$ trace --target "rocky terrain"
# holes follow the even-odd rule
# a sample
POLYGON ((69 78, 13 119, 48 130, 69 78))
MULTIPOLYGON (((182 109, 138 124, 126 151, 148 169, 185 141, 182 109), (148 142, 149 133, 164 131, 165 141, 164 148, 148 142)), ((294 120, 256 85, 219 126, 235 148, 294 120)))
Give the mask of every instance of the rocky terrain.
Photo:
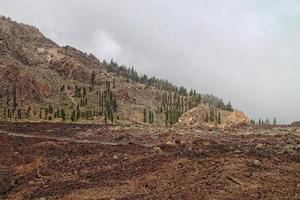
POLYGON ((233 109, 229 102, 225 104, 222 99, 211 95, 200 94, 155 78, 139 77, 133 69, 128 69, 113 62, 107 63, 90 54, 82 52, 70 46, 61 47, 47 38, 35 27, 15 22, 8 18, 0 17, 0 24, 0 199, 135 199, 288 199, 300 199, 300 133, 299 122, 289 126, 252 125, 249 119, 243 112, 233 109))
POLYGON ((196 129, 152 128, 109 125, 99 125, 39 123, 0 123, 0 130, 0 199, 7 199, 246 199, 295 200, 300 198, 300 128, 288 126, 266 127, 255 127, 215 130, 196 129))

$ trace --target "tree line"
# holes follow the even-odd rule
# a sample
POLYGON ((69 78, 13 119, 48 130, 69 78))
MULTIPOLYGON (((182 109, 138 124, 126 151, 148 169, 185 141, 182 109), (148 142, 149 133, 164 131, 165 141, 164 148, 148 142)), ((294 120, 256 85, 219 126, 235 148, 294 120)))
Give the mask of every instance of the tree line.
POLYGON ((251 119, 251 124, 256 125, 275 125, 273 126, 277 125, 277 119, 278 118, 274 117, 272 122, 268 119, 270 118, 267 118, 264 120, 260 118, 257 122, 255 120, 251 119))
MULTIPOLYGON (((164 121, 166 125, 172 125, 178 122, 178 120, 182 114, 204 102, 202 96, 198 94, 191 94, 191 96, 183 96, 176 93, 167 91, 162 93, 161 100, 161 104, 155 109, 146 106, 144 110, 144 123, 152 123, 156 120, 153 119, 161 113, 164 117, 164 121)), ((210 110, 206 117, 205 122, 215 122, 220 125, 221 121, 221 116, 220 109, 213 105, 208 105, 210 110)), ((230 103, 226 106, 231 110, 233 110, 230 103)))
POLYGON ((144 84, 147 86, 155 87, 156 88, 170 92, 176 93, 177 95, 184 96, 189 96, 198 97, 202 102, 203 103, 211 105, 219 109, 224 110, 232 111, 234 110, 230 102, 229 101, 226 105, 222 99, 210 94, 202 94, 193 89, 192 89, 188 91, 185 87, 181 86, 179 87, 169 82, 168 80, 156 78, 155 76, 151 77, 149 77, 146 75, 139 75, 133 67, 127 67, 124 65, 119 66, 112 58, 110 62, 111 63, 109 63, 104 60, 103 62, 104 66, 108 69, 109 72, 112 72, 122 76, 126 77, 127 83, 130 80, 144 84))

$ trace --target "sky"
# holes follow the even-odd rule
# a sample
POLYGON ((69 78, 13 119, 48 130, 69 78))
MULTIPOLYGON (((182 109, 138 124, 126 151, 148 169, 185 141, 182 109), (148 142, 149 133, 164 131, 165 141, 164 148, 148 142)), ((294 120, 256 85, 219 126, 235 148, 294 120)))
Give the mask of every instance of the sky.
POLYGON ((135 67, 138 72, 166 79, 176 84, 195 89, 202 93, 211 93, 222 98, 226 101, 231 101, 235 108, 243 111, 251 118, 256 120, 276 117, 279 122, 284 124, 300 120, 300 74, 300 0, 165 0, 28 0, 0 0, 0 15, 4 15, 18 21, 38 27, 43 34, 60 45, 69 45, 95 55, 101 60, 109 60, 113 58, 117 63, 135 67))

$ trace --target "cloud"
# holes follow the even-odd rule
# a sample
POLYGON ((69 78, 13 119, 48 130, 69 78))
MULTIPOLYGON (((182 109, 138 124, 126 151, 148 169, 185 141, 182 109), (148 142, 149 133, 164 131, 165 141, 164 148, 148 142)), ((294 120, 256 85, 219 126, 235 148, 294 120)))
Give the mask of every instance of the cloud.
POLYGON ((108 61, 112 58, 116 58, 117 57, 121 54, 122 50, 121 46, 120 46, 114 38, 105 31, 100 29, 101 30, 97 30, 93 35, 86 50, 90 52, 94 52, 97 57, 102 60, 104 59, 108 61))

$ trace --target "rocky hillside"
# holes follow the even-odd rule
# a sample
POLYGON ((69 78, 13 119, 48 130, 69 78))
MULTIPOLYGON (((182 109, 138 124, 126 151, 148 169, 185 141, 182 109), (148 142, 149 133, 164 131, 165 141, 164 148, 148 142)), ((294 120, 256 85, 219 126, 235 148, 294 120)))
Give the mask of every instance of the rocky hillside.
POLYGON ((35 27, 15 22, 8 18, 1 16, 0 21, 0 120, 17 121, 70 121, 74 122, 109 123, 147 123, 161 125, 166 124, 171 125, 176 123, 181 115, 196 106, 207 104, 223 110, 232 110, 231 105, 225 105, 221 99, 210 95, 202 95, 192 90, 189 94, 183 87, 178 88, 166 82, 145 76, 139 78, 135 71, 113 63, 100 62, 95 56, 80 51, 70 46, 61 47, 47 38, 35 27))
MULTIPOLYGON (((152 104, 154 99, 155 90, 150 90, 147 92, 142 92, 145 88, 143 85, 134 82, 125 84, 126 78, 110 73, 100 61, 92 55, 84 53, 72 47, 61 47, 45 37, 34 27, 22 24, 12 21, 4 16, 0 20, 0 81, 1 113, 7 113, 1 118, 14 119, 25 119, 36 120, 43 119, 47 108, 49 116, 54 115, 51 108, 59 110, 63 108, 67 116, 80 102, 82 98, 87 99, 90 101, 80 109, 84 112, 94 110, 95 105, 98 105, 97 98, 98 92, 105 87, 106 80, 111 82, 115 77, 115 89, 112 89, 119 100, 120 111, 119 115, 126 121, 126 108, 129 113, 132 109, 128 106, 123 104, 129 104, 138 108, 142 103, 144 98, 148 99, 147 103, 152 104), (94 87, 92 91, 87 91, 91 84, 91 73, 95 73, 94 87), (75 94, 76 87, 80 88, 82 97, 76 99, 75 94), (136 95, 136 90, 146 94, 142 96, 136 95), (22 116, 17 116, 18 109, 21 109, 22 116), (27 113, 29 109, 29 117, 22 113, 27 113), (85 94, 82 93, 86 89, 85 94)), ((142 113, 143 109, 142 107, 139 112, 142 113)))
POLYGON ((243 112, 239 111, 231 111, 233 112, 222 110, 216 109, 207 105, 202 104, 184 113, 179 119, 177 124, 178 126, 197 127, 214 127, 227 128, 242 125, 250 125, 250 120, 243 112))

